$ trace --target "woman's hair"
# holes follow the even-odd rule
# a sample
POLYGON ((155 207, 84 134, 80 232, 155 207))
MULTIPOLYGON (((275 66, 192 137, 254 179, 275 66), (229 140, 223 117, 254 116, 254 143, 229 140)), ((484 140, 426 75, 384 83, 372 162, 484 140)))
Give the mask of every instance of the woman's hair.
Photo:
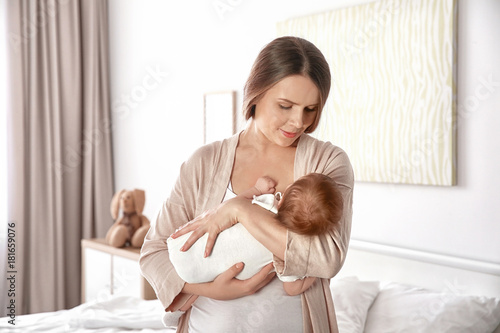
POLYGON ((329 177, 325 175, 317 173, 312 173, 300 178, 289 186, 284 194, 283 201, 279 208, 277 217, 280 222, 290 230, 296 233, 304 235, 316 235, 323 234, 340 221, 343 211, 343 202, 342 195, 335 181, 329 177))
POLYGON ((278 82, 287 77, 293 75, 302 75, 311 79, 319 91, 319 101, 318 110, 314 122, 304 131, 307 133, 313 132, 317 126, 324 106, 330 91, 331 77, 328 64, 320 50, 312 43, 302 38, 289 36, 275 39, 263 48, 253 65, 248 79, 244 88, 243 111, 246 120, 254 116, 256 104, 267 91, 278 82))

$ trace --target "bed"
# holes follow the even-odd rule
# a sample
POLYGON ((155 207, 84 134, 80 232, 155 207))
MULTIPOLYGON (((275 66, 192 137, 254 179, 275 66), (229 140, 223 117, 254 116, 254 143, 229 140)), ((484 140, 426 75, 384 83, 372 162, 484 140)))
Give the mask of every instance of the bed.
POLYGON ((500 264, 491 263, 378 244, 352 239, 344 267, 332 281, 331 285, 335 302, 340 331, 351 332, 381 333, 396 332, 491 332, 500 333, 500 264), (348 298, 359 300, 354 305, 348 298))
MULTIPOLYGON (((500 333, 500 265, 417 251, 356 240, 352 240, 346 262, 340 273, 330 283, 335 304, 340 333, 437 332, 455 332, 500 333)), ((15 330, 8 322, 8 318, 0 318, 0 332, 97 332, 101 333, 130 332, 176 332, 173 328, 164 327, 161 320, 164 312, 158 300, 148 301, 131 297, 113 297, 97 302, 88 302, 69 310, 20 316, 16 318, 15 330)))

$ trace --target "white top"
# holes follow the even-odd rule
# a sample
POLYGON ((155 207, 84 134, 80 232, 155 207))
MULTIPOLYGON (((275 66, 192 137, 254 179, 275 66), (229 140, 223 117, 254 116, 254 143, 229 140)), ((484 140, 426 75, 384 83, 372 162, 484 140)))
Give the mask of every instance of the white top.
MULTIPOLYGON (((279 279, 273 279, 270 283, 253 295, 227 301, 220 301, 200 296, 193 305, 189 322, 189 332, 201 332, 205 333, 216 332, 260 332, 264 333, 269 332, 303 332, 301 295, 290 296, 284 291, 283 284, 279 279), (216 321, 212 318, 220 318, 216 321)), ((265 263, 257 269, 250 264, 246 264, 244 270, 237 276, 242 280, 254 275, 251 271, 257 271, 266 264, 272 261, 272 254, 254 239, 257 244, 255 249, 248 249, 254 256, 256 251, 261 251, 260 246, 268 253, 266 258, 263 254, 265 263), (248 269, 248 277, 242 277, 243 272, 248 269)), ((213 251, 222 244, 220 237, 240 224, 238 224, 219 234, 213 251)), ((229 188, 225 196, 224 201, 236 196, 229 188)), ((194 244, 202 244, 202 250, 198 255, 203 258, 204 247, 206 242, 200 241, 194 244)), ((244 227, 236 230, 244 231, 253 238, 244 227)), ((225 248, 224 255, 234 252, 225 248)), ((175 263, 170 254, 172 262, 177 270, 175 263)), ((246 260, 239 259, 235 263, 246 260)), ((238 243, 238 248, 243 245, 238 243)))
POLYGON ((227 301, 220 301, 200 296, 195 302, 192 307, 189 323, 189 333, 230 333, 243 332, 274 333, 278 332, 297 333, 303 333, 303 325, 301 296, 288 296, 283 289, 283 284, 279 279, 275 278, 267 285, 256 293, 245 297, 227 301))

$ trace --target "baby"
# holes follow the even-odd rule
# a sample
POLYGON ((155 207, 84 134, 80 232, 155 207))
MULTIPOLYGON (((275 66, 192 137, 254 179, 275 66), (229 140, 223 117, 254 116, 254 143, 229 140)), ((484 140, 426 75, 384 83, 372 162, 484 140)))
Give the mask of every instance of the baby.
MULTIPOLYGON (((287 188, 282 195, 279 191, 274 195, 276 183, 270 177, 264 177, 257 179, 256 186, 238 195, 252 200, 252 202, 276 214, 276 219, 290 231, 305 235, 317 235, 325 233, 334 225, 339 222, 342 216, 343 204, 342 196, 337 185, 330 177, 317 173, 312 173, 298 179, 287 188)), ((174 239, 170 237, 167 241, 170 259, 179 276, 187 283, 202 283, 212 281, 220 274, 236 263, 241 262, 245 264, 244 268, 236 278, 241 279, 248 279, 273 260, 273 254, 254 238, 245 228, 242 224, 238 223, 219 234, 210 256, 204 258, 205 245, 208 234, 201 237, 186 253, 179 250, 191 234, 191 232, 174 239)), ((278 274, 279 279, 284 282, 284 288, 288 295, 296 295, 305 291, 314 281, 315 277, 305 277, 285 276, 278 274)))

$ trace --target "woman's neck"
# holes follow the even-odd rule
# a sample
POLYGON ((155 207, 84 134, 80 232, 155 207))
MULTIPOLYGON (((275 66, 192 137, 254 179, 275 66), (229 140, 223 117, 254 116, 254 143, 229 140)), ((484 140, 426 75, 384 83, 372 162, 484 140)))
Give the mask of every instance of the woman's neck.
POLYGON ((239 142, 238 146, 241 148, 251 148, 256 151, 260 153, 264 154, 268 152, 274 152, 276 149, 279 150, 290 148, 296 148, 299 139, 295 140, 297 141, 289 147, 284 147, 280 146, 268 139, 266 135, 261 131, 258 128, 255 122, 251 119, 244 130, 241 134, 239 138, 239 142))

